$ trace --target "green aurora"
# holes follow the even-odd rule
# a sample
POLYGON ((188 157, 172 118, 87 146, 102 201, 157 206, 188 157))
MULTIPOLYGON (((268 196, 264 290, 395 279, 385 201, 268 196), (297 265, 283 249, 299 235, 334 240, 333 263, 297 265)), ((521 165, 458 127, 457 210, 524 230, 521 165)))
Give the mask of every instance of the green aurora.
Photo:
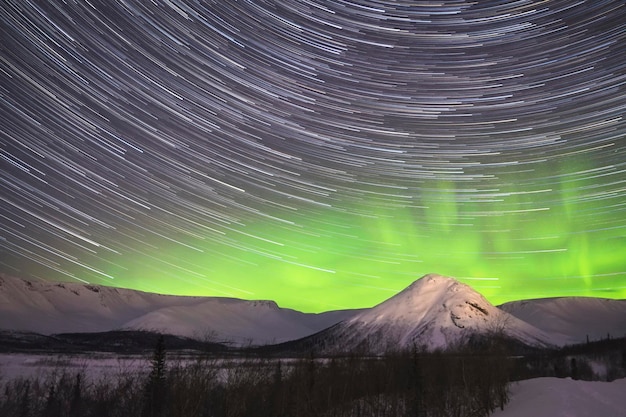
POLYGON ((162 293, 274 300, 281 306, 308 312, 372 306, 396 294, 419 277, 432 272, 452 276, 472 286, 495 304, 518 299, 566 296, 626 298, 626 65, 624 54, 626 11, 625 1, 444 1, 422 2, 366 1, 125 1, 105 2, 0 2, 2 34, 0 120, 0 273, 30 279, 92 283, 162 293))
POLYGON ((626 208, 625 196, 617 193, 607 195, 607 189, 614 186, 611 182, 601 183, 586 170, 579 169, 575 175, 556 174, 549 185, 537 180, 546 173, 536 172, 524 181, 511 181, 510 189, 466 193, 449 180, 423 181, 417 205, 404 194, 389 195, 350 210, 322 209, 302 215, 270 219, 266 222, 235 226, 215 239, 201 239, 178 236, 170 240, 156 239, 152 248, 144 251, 144 257, 122 258, 115 262, 119 267, 103 264, 98 268, 114 278, 115 285, 169 294, 229 296, 250 299, 273 299, 281 306, 309 312, 372 306, 390 297, 426 273, 434 272, 455 277, 479 291, 495 304, 518 299, 564 296, 588 296, 626 299, 626 223, 616 224, 615 213, 626 208))

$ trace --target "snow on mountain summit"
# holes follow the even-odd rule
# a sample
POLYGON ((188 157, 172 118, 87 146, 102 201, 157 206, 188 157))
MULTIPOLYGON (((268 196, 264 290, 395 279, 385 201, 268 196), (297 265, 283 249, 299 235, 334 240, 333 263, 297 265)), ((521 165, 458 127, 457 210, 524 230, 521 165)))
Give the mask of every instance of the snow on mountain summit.
POLYGON ((414 345, 430 349, 445 348, 455 344, 474 334, 485 334, 502 329, 506 335, 532 345, 546 345, 550 344, 548 335, 492 305, 480 294, 467 285, 452 278, 435 274, 429 274, 414 282, 404 290, 384 302, 349 319, 329 329, 331 339, 340 341, 337 350, 363 349, 376 353, 381 353, 387 350, 410 348, 414 345))
POLYGON ((413 325, 417 322, 422 322, 438 315, 443 311, 451 311, 448 316, 451 323, 458 327, 463 328, 470 323, 466 321, 476 318, 480 322, 485 322, 489 313, 487 305, 489 304, 483 297, 468 286, 452 278, 434 274, 429 274, 414 282, 404 290, 370 310, 363 313, 351 319, 350 322, 374 323, 381 322, 392 322, 397 325, 413 325))

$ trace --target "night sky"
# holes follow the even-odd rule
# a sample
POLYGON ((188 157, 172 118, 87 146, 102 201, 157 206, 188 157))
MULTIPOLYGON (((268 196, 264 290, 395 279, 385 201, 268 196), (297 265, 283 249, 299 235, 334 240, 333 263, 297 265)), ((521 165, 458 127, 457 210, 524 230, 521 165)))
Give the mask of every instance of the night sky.
POLYGON ((579 295, 626 299, 626 6, 623 0, 491 1, 299 1, 101 0, 46 1, 4 0, 0 8, 0 272, 25 278, 85 282, 165 293, 276 300, 280 306, 310 311, 371 306, 395 294, 420 276, 432 272, 453 276, 477 289, 495 304, 514 299, 579 295))

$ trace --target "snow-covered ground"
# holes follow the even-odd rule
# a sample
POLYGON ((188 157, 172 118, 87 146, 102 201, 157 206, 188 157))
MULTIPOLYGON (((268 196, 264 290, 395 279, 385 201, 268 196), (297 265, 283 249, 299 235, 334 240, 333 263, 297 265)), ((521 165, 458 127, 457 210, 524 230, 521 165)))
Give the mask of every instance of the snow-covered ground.
POLYGON ((536 378, 515 383, 511 385, 511 400, 503 411, 498 410, 490 417, 626 417, 626 379, 616 380, 611 382, 587 381, 553 378, 536 378))
POLYGON ((116 377, 127 373, 144 372, 150 368, 150 358, 145 355, 134 355, 124 356, 117 354, 102 353, 94 354, 55 355, 14 353, 0 354, 0 380, 5 381, 20 378, 43 377, 47 375, 64 371, 71 373, 82 373, 91 378, 96 379, 103 377, 116 377))
MULTIPOLYGON (((144 355, 139 354, 122 355, 115 353, 97 352, 99 353, 71 354, 66 355, 54 354, 0 353, 0 383, 21 378, 45 378, 52 375, 58 375, 65 373, 72 375, 80 372, 87 380, 94 381, 103 380, 148 373, 152 366, 150 354, 144 355)), ((248 358, 213 358, 202 357, 195 354, 175 353, 170 353, 166 355, 168 367, 184 367, 199 363, 208 368, 223 370, 230 369, 240 364, 248 367, 252 362, 261 365, 280 361, 284 368, 297 359, 285 358, 278 359, 248 358)), ((326 359, 316 359, 321 362, 326 359)))
MULTIPOLYGON (((511 384, 511 398, 504 410, 497 410, 491 417, 626 417, 626 379, 620 379, 612 382, 586 381, 579 381, 566 378, 536 378, 511 384)), ((143 372, 149 369, 149 359, 144 356, 121 356, 114 354, 60 356, 23 354, 0 354, 0 380, 5 381, 21 377, 44 377, 61 369, 70 373, 82 371, 89 378, 97 380, 101 378, 112 377, 143 372)), ((213 365, 220 367, 219 361, 213 365)))

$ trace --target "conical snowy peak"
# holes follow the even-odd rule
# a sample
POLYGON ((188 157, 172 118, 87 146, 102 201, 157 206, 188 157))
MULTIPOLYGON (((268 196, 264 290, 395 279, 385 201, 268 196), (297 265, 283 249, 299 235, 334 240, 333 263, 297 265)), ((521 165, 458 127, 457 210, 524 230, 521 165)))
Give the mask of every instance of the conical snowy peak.
POLYGON ((404 290, 380 304, 355 316, 331 329, 333 333, 332 338, 341 341, 336 350, 366 349, 377 354, 392 349, 402 349, 420 346, 428 349, 445 348, 460 342, 473 335, 504 331, 507 335, 529 344, 540 345, 547 344, 548 336, 535 328, 498 309, 472 288, 452 278, 435 274, 429 274, 416 281, 404 290))
POLYGON ((419 291, 425 286, 429 285, 434 286, 448 287, 454 284, 462 284, 454 278, 447 276, 440 275, 435 273, 429 273, 418 279, 411 284, 405 289, 398 294, 398 295, 406 292, 419 291))
POLYGON ((352 318, 349 322, 376 323, 383 323, 396 326, 403 324, 413 326, 417 323, 433 319, 447 312, 449 317, 448 324, 463 328, 467 325, 476 325, 480 322, 486 322, 490 314, 497 315, 498 311, 480 294, 467 285, 452 278, 435 274, 429 274, 416 281, 404 290, 379 305, 352 318), (470 319, 474 319, 473 323, 470 319))

